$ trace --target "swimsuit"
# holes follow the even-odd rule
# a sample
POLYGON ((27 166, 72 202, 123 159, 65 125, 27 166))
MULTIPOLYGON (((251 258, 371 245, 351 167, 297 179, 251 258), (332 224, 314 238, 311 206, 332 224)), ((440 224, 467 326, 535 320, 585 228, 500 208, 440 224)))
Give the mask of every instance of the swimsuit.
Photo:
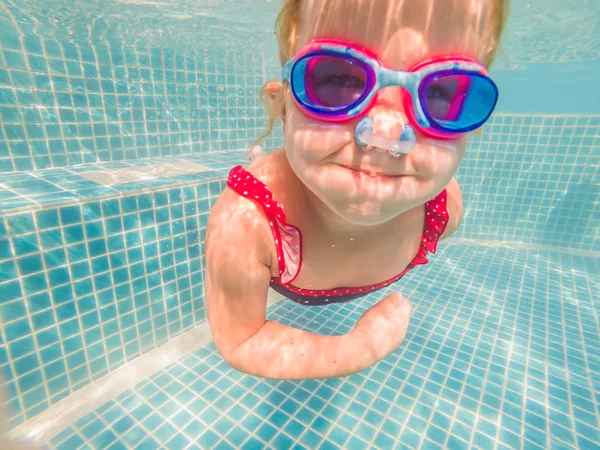
POLYGON ((417 254, 404 271, 389 280, 371 286, 361 287, 342 287, 334 289, 320 290, 314 290, 298 288, 290 284, 297 276, 300 271, 302 260, 302 236, 300 230, 296 227, 287 223, 283 209, 274 199, 268 187, 241 166, 236 166, 230 172, 226 185, 240 195, 253 201, 260 205, 269 222, 274 239, 277 255, 280 276, 271 278, 270 286, 276 291, 297 303, 308 306, 314 306, 345 302, 362 297, 387 286, 402 278, 406 273, 417 265, 428 263, 427 254, 436 252, 437 244, 447 225, 449 216, 446 208, 447 194, 445 189, 433 199, 426 203, 426 211, 424 227, 420 248, 417 254))

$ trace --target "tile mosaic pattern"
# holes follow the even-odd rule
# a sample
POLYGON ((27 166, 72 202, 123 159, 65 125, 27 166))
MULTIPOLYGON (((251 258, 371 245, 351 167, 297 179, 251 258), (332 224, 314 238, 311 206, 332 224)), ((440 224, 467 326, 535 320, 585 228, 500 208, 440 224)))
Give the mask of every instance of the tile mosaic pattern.
POLYGON ((0 4, 0 160, 0 172, 25 171, 98 162, 132 160, 218 151, 246 149, 263 128, 263 109, 257 95, 264 78, 264 62, 260 54, 233 47, 198 50, 195 54, 142 46, 131 46, 120 42, 72 43, 47 35, 40 37, 33 31, 24 33, 18 28, 27 22, 27 17, 20 26, 0 4))
POLYGON ((469 146, 456 176, 461 186, 465 205, 464 221, 455 236, 466 239, 528 243, 600 252, 600 216, 598 209, 600 198, 600 116, 527 116, 498 114, 484 129, 483 134, 471 136, 469 146))
POLYGON ((393 289, 400 289, 413 302, 414 312, 406 342, 388 358, 360 374, 340 379, 297 381, 272 381, 244 375, 226 366, 212 344, 160 371, 65 429, 47 443, 50 449, 140 449, 157 448, 180 449, 288 449, 367 449, 441 448, 464 449, 591 449, 600 447, 600 327, 598 322, 600 265, 598 259, 543 252, 451 246, 442 246, 430 266, 416 271, 388 290, 348 304, 306 308, 285 300, 271 308, 268 318, 311 331, 328 334, 348 332, 363 311, 393 289))
MULTIPOLYGON (((0 369, 8 396, 12 427, 40 412, 82 386, 163 343, 205 320, 203 297, 203 246, 209 210, 224 186, 225 175, 207 181, 204 173, 182 176, 187 185, 163 186, 155 191, 130 194, 124 187, 119 194, 100 200, 90 197, 84 201, 0 217, 0 369)), ((221 155, 220 167, 241 161, 232 153, 221 155)), ((57 177, 54 183, 72 183, 70 177, 60 181, 57 177)))

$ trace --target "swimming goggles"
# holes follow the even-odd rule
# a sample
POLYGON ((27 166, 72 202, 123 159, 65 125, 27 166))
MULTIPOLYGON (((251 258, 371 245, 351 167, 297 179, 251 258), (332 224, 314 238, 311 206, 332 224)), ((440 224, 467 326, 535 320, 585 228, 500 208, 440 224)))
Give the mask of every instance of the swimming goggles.
POLYGON ((409 122, 425 134, 438 138, 452 138, 480 127, 488 120, 496 105, 498 98, 498 88, 487 75, 485 67, 476 61, 466 57, 445 57, 433 59, 418 64, 407 71, 398 71, 385 68, 374 54, 353 44, 334 40, 315 40, 303 47, 297 55, 283 65, 282 78, 290 83, 292 95, 304 113, 318 120, 330 122, 341 122, 362 116, 374 105, 379 89, 391 86, 402 86, 402 99, 409 122))

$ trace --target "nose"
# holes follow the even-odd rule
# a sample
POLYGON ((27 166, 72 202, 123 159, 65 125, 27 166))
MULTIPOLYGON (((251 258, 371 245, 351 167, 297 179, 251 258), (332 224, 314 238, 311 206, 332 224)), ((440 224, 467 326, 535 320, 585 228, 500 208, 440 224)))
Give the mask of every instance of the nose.
POLYGON ((374 106, 368 114, 373 121, 373 134, 389 140, 400 140, 401 137, 405 128, 408 123, 408 120, 399 101, 398 107, 387 104, 378 104, 374 106))

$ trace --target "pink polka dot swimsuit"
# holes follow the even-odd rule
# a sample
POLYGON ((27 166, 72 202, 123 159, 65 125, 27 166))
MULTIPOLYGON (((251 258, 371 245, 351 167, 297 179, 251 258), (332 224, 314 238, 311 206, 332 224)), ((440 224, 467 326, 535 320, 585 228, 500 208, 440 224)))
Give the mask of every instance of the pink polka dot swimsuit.
POLYGON ((268 187, 241 166, 236 166, 230 172, 226 185, 240 195, 253 201, 260 205, 269 222, 273 236, 277 253, 279 272, 279 277, 272 277, 270 285, 275 291, 300 304, 308 306, 314 306, 345 302, 357 299, 392 284, 401 278, 414 267, 428 263, 427 254, 436 252, 437 244, 447 225, 449 217, 446 206, 447 194, 445 189, 433 199, 426 203, 426 211, 424 227, 420 248, 417 254, 404 271, 390 279, 372 286, 360 287, 340 287, 335 289, 321 290, 301 289, 290 284, 296 278, 300 271, 302 262, 302 236, 300 230, 296 227, 287 223, 283 209, 274 199, 268 187))

